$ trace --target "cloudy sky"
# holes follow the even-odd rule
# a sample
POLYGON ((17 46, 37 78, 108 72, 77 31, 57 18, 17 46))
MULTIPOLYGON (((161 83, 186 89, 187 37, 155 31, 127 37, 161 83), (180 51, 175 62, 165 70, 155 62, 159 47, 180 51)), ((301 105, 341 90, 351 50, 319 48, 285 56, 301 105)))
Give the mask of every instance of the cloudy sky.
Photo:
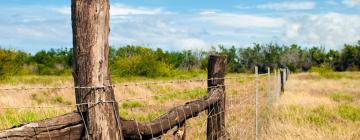
MULTIPOLYGON (((119 46, 127 44, 142 45, 154 48, 160 47, 166 50, 204 49, 221 44, 225 45, 248 46, 254 43, 269 43, 290 44, 295 43, 305 46, 320 45, 329 48, 339 49, 345 43, 353 43, 360 39, 360 0, 321 0, 313 1, 253 0, 243 1, 235 0, 115 0, 111 0, 111 23, 110 45, 119 46)), ((70 14, 70 0, 1 0, 0 5, 0 43, 1 47, 19 49, 31 52, 35 52, 42 49, 72 47, 72 39, 70 14)))

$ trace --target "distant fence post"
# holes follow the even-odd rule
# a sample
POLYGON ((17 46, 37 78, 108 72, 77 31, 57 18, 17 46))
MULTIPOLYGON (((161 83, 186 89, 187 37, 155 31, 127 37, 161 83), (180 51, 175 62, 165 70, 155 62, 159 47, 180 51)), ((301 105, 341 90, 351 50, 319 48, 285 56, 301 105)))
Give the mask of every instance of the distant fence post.
POLYGON ((278 89, 277 91, 278 87, 278 81, 277 70, 278 69, 274 68, 274 85, 273 89, 274 91, 274 95, 273 95, 276 99, 278 91, 278 89))
POLYGON ((290 69, 289 68, 285 69, 287 70, 286 73, 286 80, 288 80, 290 73, 290 69))
POLYGON ((289 80, 288 79, 288 68, 285 68, 285 81, 289 80))
POLYGON ((258 108, 259 104, 258 106, 259 102, 258 100, 259 96, 258 98, 259 94, 258 96, 259 89, 258 87, 259 81, 258 72, 258 68, 259 67, 255 66, 255 79, 256 77, 255 81, 256 79, 255 87, 256 85, 255 100, 255 139, 258 140, 259 138, 259 130, 258 115, 258 108))
POLYGON ((280 69, 280 78, 281 90, 281 94, 285 93, 284 92, 285 77, 285 69, 281 68, 283 69, 280 69))
POLYGON ((224 82, 225 72, 226 60, 227 56, 211 55, 209 56, 208 71, 208 91, 209 91, 213 88, 218 88, 222 89, 224 96, 223 94, 223 99, 219 100, 217 103, 210 105, 209 109, 208 109, 207 130, 207 140, 217 140, 224 136, 226 134, 225 129, 225 87, 224 82))
POLYGON ((271 81, 270 82, 271 78, 270 80, 271 76, 271 71, 269 66, 267 69, 267 77, 268 75, 267 80, 267 96, 268 100, 270 96, 270 89, 271 91, 270 87, 271 89, 270 85, 271 81))

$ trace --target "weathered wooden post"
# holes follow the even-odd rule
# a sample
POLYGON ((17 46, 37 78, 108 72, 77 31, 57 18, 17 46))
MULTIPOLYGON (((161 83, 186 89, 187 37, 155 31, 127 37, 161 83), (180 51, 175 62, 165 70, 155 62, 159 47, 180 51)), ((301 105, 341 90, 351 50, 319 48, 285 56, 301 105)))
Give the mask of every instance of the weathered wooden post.
POLYGON ((288 79, 288 68, 287 67, 283 70, 285 70, 285 81, 289 80, 288 79))
POLYGON ((285 84, 284 86, 285 82, 285 69, 281 68, 280 71, 280 78, 281 90, 281 94, 285 93, 284 92, 284 88, 285 84))
POLYGON ((211 105, 208 110, 207 131, 207 140, 217 140, 226 135, 225 128, 225 87, 224 82, 225 72, 226 60, 227 56, 211 55, 209 56, 208 71, 208 91, 209 91, 213 88, 218 88, 222 89, 223 96, 221 100, 220 100, 214 104, 211 105))
POLYGON ((72 0, 71 6, 72 14, 73 46, 73 74, 75 86, 80 88, 75 88, 76 100, 76 104, 85 104, 78 107, 78 110, 84 118, 85 122, 85 132, 82 137, 87 139, 106 140, 116 140, 123 139, 121 129, 117 103, 115 102, 114 93, 111 82, 108 64, 108 56, 109 50, 108 46, 109 26, 109 21, 110 17, 109 12, 110 7, 109 0, 72 0))
POLYGON ((255 79, 256 77, 255 81, 256 79, 255 88, 256 88, 255 95, 255 140, 258 140, 259 138, 259 123, 258 119, 259 115, 258 116, 259 100, 259 79, 258 70, 258 66, 255 66, 255 79))
POLYGON ((278 82, 279 84, 278 79, 278 72, 276 68, 274 68, 274 97, 277 98, 278 92, 278 82))
POLYGON ((288 80, 290 73, 290 69, 288 68, 286 68, 286 82, 288 80))
POLYGON ((269 66, 267 69, 267 97, 269 100, 270 94, 270 89, 271 91, 270 87, 271 89, 270 85, 271 81, 270 82, 271 78, 270 80, 271 76, 271 70, 269 66))

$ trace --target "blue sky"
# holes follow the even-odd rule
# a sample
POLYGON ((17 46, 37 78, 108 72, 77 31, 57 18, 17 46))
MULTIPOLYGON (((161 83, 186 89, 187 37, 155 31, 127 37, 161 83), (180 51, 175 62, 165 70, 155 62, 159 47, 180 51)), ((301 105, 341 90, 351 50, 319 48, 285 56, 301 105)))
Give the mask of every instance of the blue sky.
MULTIPOLYGON (((132 0, 111 0, 111 6, 111 31, 109 39, 112 46, 120 46, 128 44, 148 46, 154 48, 160 47, 166 50, 200 49, 205 50, 222 43, 227 46, 234 45, 240 47, 246 47, 254 43, 269 43, 290 44, 295 43, 305 46, 323 46, 329 49, 340 49, 344 43, 353 43, 360 39, 360 0, 319 0, 315 1, 253 0, 243 1, 235 0, 132 0)), ((0 2, 0 45, 5 48, 13 48, 31 52, 35 52, 43 49, 72 47, 72 39, 70 15, 70 0, 5 0, 0 2)))

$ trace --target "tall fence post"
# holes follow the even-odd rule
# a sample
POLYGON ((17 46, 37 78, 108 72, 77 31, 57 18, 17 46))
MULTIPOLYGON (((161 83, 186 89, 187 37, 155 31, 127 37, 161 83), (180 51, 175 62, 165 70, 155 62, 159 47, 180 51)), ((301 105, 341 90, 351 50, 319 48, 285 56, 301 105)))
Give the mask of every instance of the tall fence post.
POLYGON ((256 89, 255 98, 255 116, 256 114, 255 119, 255 126, 256 140, 258 140, 259 136, 259 130, 258 115, 258 110, 259 102, 258 100, 259 96, 258 98, 259 94, 258 96, 259 92, 258 94, 259 90, 258 88, 259 84, 258 86, 259 82, 258 72, 258 68, 256 65, 255 70, 255 75, 256 79, 255 83, 256 81, 255 85, 256 89))
POLYGON ((84 122, 84 131, 82 134, 81 139, 112 140, 123 140, 118 109, 118 105, 115 99, 114 92, 110 77, 108 59, 109 50, 108 43, 108 38, 110 30, 109 24, 110 14, 109 12, 110 6, 109 0, 71 0, 71 7, 73 39, 73 74, 75 87, 82 87, 80 88, 75 88, 76 102, 78 104, 78 110, 84 122))
POLYGON ((225 87, 224 82, 225 72, 226 60, 227 56, 211 55, 209 56, 208 71, 208 91, 209 91, 213 88, 220 88, 223 92, 223 98, 216 103, 211 105, 210 106, 208 110, 207 129, 207 140, 217 140, 226 135, 225 128, 225 87))
POLYGON ((279 84, 278 79, 278 73, 276 69, 274 67, 274 98, 278 97, 277 96, 278 90, 278 82, 279 84))
POLYGON ((281 94, 285 93, 284 92, 285 80, 285 69, 280 69, 280 78, 281 90, 281 94))
POLYGON ((271 78, 270 80, 271 76, 271 71, 269 66, 267 69, 267 77, 268 75, 267 80, 267 96, 268 100, 270 100, 270 96, 271 86, 270 88, 271 84, 270 86, 271 80, 270 82, 271 78))
POLYGON ((281 72, 279 68, 277 71, 277 97, 279 97, 281 93, 281 72))

